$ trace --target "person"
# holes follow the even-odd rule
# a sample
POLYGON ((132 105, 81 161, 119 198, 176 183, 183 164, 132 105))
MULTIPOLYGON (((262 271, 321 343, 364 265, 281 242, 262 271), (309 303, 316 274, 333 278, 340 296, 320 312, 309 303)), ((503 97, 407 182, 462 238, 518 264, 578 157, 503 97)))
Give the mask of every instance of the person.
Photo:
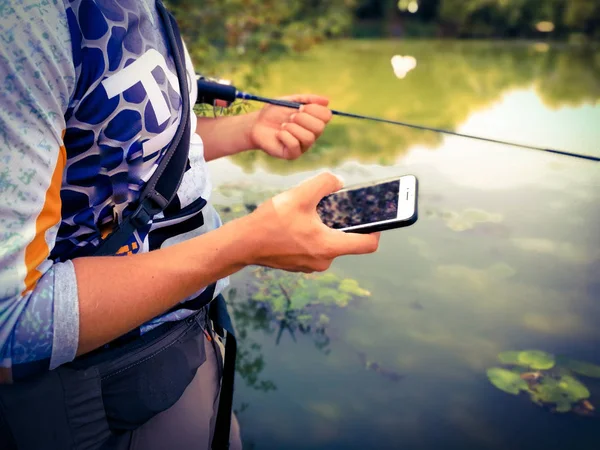
MULTIPOLYGON (((264 202, 250 214, 223 224, 210 201, 209 161, 257 148, 273 157, 294 160, 310 149, 332 118, 326 97, 296 94, 288 99, 306 104, 298 111, 271 105, 244 115, 214 118, 196 117, 191 109, 196 100, 195 69, 186 49, 185 60, 190 95, 181 96, 174 60, 158 0, 80 0, 41 2, 17 0, 5 4, 0 15, 1 57, 0 178, 0 449, 43 448, 185 449, 211 448, 223 369, 223 343, 205 309, 185 308, 202 294, 221 299, 230 275, 252 264, 302 273, 327 270, 335 257, 376 252, 380 235, 346 234, 323 225, 315 210, 322 197, 343 187, 340 179, 326 171, 264 202), (188 164, 175 198, 145 226, 138 229, 115 256, 92 256, 108 234, 127 218, 174 136, 182 117, 184 101, 190 104, 190 137, 188 164)), ((232 419, 230 448, 241 448, 239 425, 232 419)))

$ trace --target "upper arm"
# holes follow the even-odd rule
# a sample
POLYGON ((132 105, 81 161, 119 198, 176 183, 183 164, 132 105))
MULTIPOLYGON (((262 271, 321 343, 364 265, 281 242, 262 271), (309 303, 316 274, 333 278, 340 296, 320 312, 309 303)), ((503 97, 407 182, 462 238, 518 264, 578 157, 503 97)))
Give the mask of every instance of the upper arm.
POLYGON ((40 279, 53 266, 48 257, 53 246, 61 217, 60 191, 66 155, 62 140, 65 127, 64 116, 75 86, 76 74, 72 59, 72 51, 66 11, 62 1, 36 2, 10 1, 0 15, 0 162, 0 365, 4 365, 11 344, 10 336, 40 279))

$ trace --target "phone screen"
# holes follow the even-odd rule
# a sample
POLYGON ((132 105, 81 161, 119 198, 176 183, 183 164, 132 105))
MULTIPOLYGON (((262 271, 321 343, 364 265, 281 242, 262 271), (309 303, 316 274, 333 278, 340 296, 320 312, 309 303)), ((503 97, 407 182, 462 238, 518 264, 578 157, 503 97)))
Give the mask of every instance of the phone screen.
POLYGON ((400 184, 400 179, 392 181, 364 186, 355 189, 343 190, 325 197, 319 202, 317 209, 322 221, 328 226, 335 229, 364 225, 378 222, 396 219, 398 215, 400 184))

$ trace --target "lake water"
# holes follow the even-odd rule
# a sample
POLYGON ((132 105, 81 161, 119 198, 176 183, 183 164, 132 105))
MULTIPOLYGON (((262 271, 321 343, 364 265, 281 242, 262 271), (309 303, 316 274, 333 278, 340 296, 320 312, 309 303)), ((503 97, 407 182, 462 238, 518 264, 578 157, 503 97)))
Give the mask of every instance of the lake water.
MULTIPOLYGON (((413 227, 383 233, 377 254, 339 258, 329 272, 356 281, 372 295, 350 301, 347 307, 325 306, 318 312, 329 317, 319 327, 303 327, 289 319, 281 334, 281 315, 249 299, 257 283, 251 268, 234 276, 229 296, 240 336, 240 357, 235 400, 246 449, 585 449, 600 448, 600 416, 583 417, 572 412, 560 414, 534 404, 525 393, 514 396, 493 387, 486 374, 488 367, 502 367, 496 356, 502 351, 535 349, 600 365, 600 164, 516 148, 336 117, 314 150, 294 162, 270 160, 254 152, 211 163, 217 204, 249 203, 248 195, 285 189, 323 169, 330 169, 350 184, 412 173, 420 179, 419 220, 413 227)), ((311 91, 329 96, 333 108, 497 138, 600 156, 600 53, 539 44, 379 41, 331 42, 301 57, 275 63, 260 94, 275 96, 311 91), (418 65, 403 78, 395 77, 390 61, 394 55, 413 55, 418 65)), ((577 377, 591 392, 590 403, 600 409, 600 379, 577 377)))

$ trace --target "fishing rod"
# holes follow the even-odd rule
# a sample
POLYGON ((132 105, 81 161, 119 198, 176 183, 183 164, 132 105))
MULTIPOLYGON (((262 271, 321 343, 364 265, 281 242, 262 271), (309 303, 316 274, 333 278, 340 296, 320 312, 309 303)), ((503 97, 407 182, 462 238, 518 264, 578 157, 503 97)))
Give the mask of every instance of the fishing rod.
MULTIPOLYGON (((214 81, 200 76, 197 81, 198 91, 198 98, 197 103, 203 103, 215 106, 221 105, 228 106, 236 100, 255 101, 268 104, 296 109, 301 107, 302 103, 264 97, 240 91, 235 87, 220 81, 214 81)), ((448 130, 370 116, 361 115, 352 113, 335 110, 331 110, 332 114, 338 116, 384 123, 460 137, 527 149, 546 152, 560 155, 578 158, 591 161, 600 162, 600 157, 575 153, 562 150, 541 147, 460 133, 448 130)))

